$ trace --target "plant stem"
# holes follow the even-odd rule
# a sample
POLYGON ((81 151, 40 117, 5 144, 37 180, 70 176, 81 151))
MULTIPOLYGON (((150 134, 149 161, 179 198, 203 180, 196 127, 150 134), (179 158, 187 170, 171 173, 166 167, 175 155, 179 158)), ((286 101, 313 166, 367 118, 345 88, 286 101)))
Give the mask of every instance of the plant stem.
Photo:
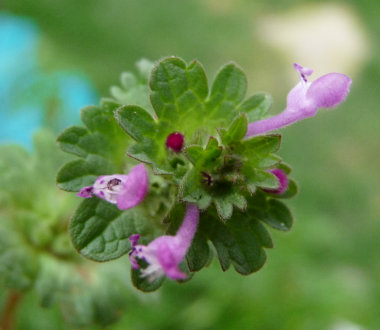
POLYGON ((20 292, 19 291, 11 290, 9 292, 7 300, 6 300, 2 316, 0 322, 0 329, 3 330, 9 330, 13 328, 14 324, 13 325, 14 322, 15 314, 20 303, 22 296, 20 292))

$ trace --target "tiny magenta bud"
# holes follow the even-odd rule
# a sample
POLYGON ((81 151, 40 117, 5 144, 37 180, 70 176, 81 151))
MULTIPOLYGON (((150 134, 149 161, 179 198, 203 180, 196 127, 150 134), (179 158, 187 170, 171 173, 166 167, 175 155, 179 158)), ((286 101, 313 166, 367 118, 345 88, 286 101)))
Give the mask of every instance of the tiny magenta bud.
POLYGON ((166 147, 171 149, 175 152, 180 152, 183 146, 184 140, 184 136, 179 132, 173 132, 175 133, 171 133, 167 138, 166 143, 166 147))

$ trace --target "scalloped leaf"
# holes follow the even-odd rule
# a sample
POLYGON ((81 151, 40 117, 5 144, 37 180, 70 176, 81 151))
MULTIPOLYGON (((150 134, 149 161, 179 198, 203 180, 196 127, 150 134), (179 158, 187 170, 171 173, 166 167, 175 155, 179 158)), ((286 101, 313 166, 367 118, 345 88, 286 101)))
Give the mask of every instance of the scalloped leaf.
POLYGON ((128 149, 128 155, 141 161, 152 164, 155 173, 166 174, 172 174, 174 170, 170 166, 171 150, 166 149, 166 139, 171 133, 179 132, 185 136, 185 145, 202 144, 207 139, 209 134, 215 133, 218 127, 228 125, 232 119, 238 115, 237 108, 244 98, 247 86, 246 78, 242 70, 232 63, 226 65, 219 71, 209 92, 207 80, 203 67, 197 61, 193 61, 188 65, 181 59, 177 57, 168 57, 158 62, 153 69, 150 77, 151 102, 155 112, 153 116, 143 109, 132 106, 122 107, 117 111, 116 116, 120 125, 137 143, 128 149))
POLYGON ((241 104, 237 110, 241 113, 246 113, 248 122, 253 122, 262 119, 266 115, 272 104, 272 98, 269 94, 265 93, 257 93, 250 97, 241 104))
POLYGON ((284 203, 277 199, 277 195, 269 194, 262 192, 264 191, 257 190, 255 194, 248 199, 248 214, 252 214, 256 218, 260 220, 275 229, 283 231, 287 231, 291 229, 293 222, 293 217, 289 209, 284 203))
MULTIPOLYGON (((216 249, 220 264, 224 271, 228 269, 232 263, 236 271, 241 274, 247 275, 257 271, 263 266, 266 260, 266 255, 263 249, 262 240, 255 230, 254 225, 251 225, 252 220, 243 213, 235 212, 233 217, 229 221, 224 224, 215 217, 209 216, 201 221, 199 229, 207 235, 216 249)), ((264 245, 269 245, 266 241, 264 245)))
POLYGON ((80 157, 81 159, 70 162, 61 167, 57 175, 57 183, 60 188, 67 191, 79 191, 83 186, 90 185, 94 182, 97 176, 115 173, 122 173, 125 165, 125 151, 131 139, 125 136, 114 118, 113 106, 103 101, 101 106, 90 106, 86 107, 81 110, 81 118, 86 127, 74 126, 68 128, 61 133, 57 139, 58 144, 62 150, 80 157))
POLYGON ((138 208, 133 208, 125 211, 121 211, 114 205, 97 198, 90 198, 82 201, 73 216, 70 223, 69 230, 74 246, 81 254, 90 259, 97 261, 108 261, 119 257, 127 253, 130 249, 129 236, 137 233, 144 234, 144 239, 149 232, 148 221, 138 208))

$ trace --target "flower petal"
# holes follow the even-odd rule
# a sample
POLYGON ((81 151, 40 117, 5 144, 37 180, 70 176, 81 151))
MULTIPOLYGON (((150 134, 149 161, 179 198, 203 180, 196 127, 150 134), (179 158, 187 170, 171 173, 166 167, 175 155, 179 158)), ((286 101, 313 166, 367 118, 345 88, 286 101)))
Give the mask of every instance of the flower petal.
POLYGON ((116 204, 119 194, 123 191, 125 183, 129 175, 119 174, 114 174, 112 175, 99 176, 96 180, 93 186, 94 190, 93 189, 93 194, 111 203, 116 204))
POLYGON ((94 190, 93 186, 85 186, 87 187, 83 187, 78 193, 77 196, 84 198, 91 198, 93 195, 93 190, 94 190))
POLYGON ((312 84, 309 82, 300 81, 288 94, 287 99, 287 107, 284 111, 284 113, 288 114, 292 122, 300 120, 304 118, 312 116, 316 114, 318 108, 307 96, 308 90, 312 84))
POLYGON ((143 164, 139 164, 131 169, 131 170, 127 177, 123 187, 117 197, 117 204, 120 210, 125 210, 134 207, 142 201, 146 195, 148 188, 148 174, 143 164))
POLYGON ((317 108, 323 107, 324 108, 328 108, 333 107, 344 101, 349 91, 350 86, 352 81, 349 77, 343 74, 337 73, 329 73, 319 78, 312 83, 306 94, 307 99, 311 99, 311 102, 315 104, 317 108))
POLYGON ((140 236, 138 235, 132 235, 129 239, 131 243, 132 250, 129 255, 130 260, 133 268, 136 269, 140 268, 137 259, 144 260, 148 265, 147 267, 141 270, 141 275, 151 281, 158 277, 165 275, 174 280, 181 279, 185 279, 188 275, 179 269, 179 265, 184 258, 190 246, 197 228, 199 217, 199 210, 195 204, 187 204, 187 208, 185 216, 181 226, 175 236, 166 235, 158 237, 146 246, 137 244, 140 236))
POLYGON ((179 253, 180 249, 180 243, 175 236, 162 236, 152 242, 156 253, 157 259, 162 269, 167 276, 173 279, 183 279, 187 277, 187 275, 179 270, 178 266, 184 257, 183 253, 179 253))
POLYGON ((286 174, 283 170, 279 169, 276 168, 268 171, 277 177, 279 183, 279 187, 276 189, 264 189, 264 191, 274 194, 283 194, 288 188, 289 182, 286 174))

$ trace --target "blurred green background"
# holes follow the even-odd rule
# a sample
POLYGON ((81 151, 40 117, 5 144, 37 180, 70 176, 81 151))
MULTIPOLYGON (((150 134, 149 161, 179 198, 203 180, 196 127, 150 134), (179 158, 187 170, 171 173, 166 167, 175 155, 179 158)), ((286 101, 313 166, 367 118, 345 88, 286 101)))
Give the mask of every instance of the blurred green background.
MULTIPOLYGON (((379 2, 374 0, 316 1, 183 0, 179 1, 159 0, 2 0, 0 7, 0 23, 6 19, 20 19, 35 32, 35 64, 39 78, 29 70, 7 90, 4 86, 19 72, 28 60, 28 52, 14 67, 15 71, 3 73, 0 79, 3 92, 0 108, 0 130, 5 131, 11 123, 31 114, 22 105, 36 103, 34 126, 24 130, 17 128, 4 137, 2 142, 20 142, 28 146, 31 133, 42 125, 57 130, 79 120, 79 107, 87 103, 98 103, 98 95, 109 96, 109 86, 118 84, 120 72, 134 69, 134 63, 143 57, 153 60, 169 55, 181 56, 187 61, 196 58, 203 64, 209 77, 213 77, 219 66, 231 60, 236 62, 246 71, 251 92, 267 91, 274 97, 273 114, 284 108, 287 93, 297 81, 297 75, 292 69, 292 63, 297 62, 315 69, 315 78, 328 72, 343 72, 353 77, 353 85, 347 101, 336 110, 320 112, 315 118, 306 120, 283 130, 283 141, 280 155, 293 166, 293 175, 300 185, 300 193, 290 204, 296 219, 293 229, 287 234, 273 232, 275 248, 268 251, 268 261, 261 271, 248 277, 239 276, 231 269, 224 274, 216 261, 185 284, 167 281, 160 291, 150 294, 135 292, 132 288, 125 290, 124 298, 127 306, 122 312, 121 319, 108 329, 329 329, 333 330, 378 329, 380 325, 379 248, 379 124, 379 2), (73 102, 57 107, 51 105, 62 90, 73 102), (65 114, 60 121, 49 119, 52 109, 58 109, 65 114), (59 83, 62 75, 72 77, 65 84, 82 87, 68 89, 59 83), (33 80, 26 86, 18 82, 26 80, 33 80), (29 132, 21 141, 17 136, 29 132)), ((16 320, 16 329, 76 329, 64 322, 57 305, 49 309, 40 307, 35 292, 30 292, 23 298, 16 320)), ((0 290, 0 306, 4 306, 6 292, 0 290)), ((129 278, 129 269, 125 266, 125 279, 129 278)))

